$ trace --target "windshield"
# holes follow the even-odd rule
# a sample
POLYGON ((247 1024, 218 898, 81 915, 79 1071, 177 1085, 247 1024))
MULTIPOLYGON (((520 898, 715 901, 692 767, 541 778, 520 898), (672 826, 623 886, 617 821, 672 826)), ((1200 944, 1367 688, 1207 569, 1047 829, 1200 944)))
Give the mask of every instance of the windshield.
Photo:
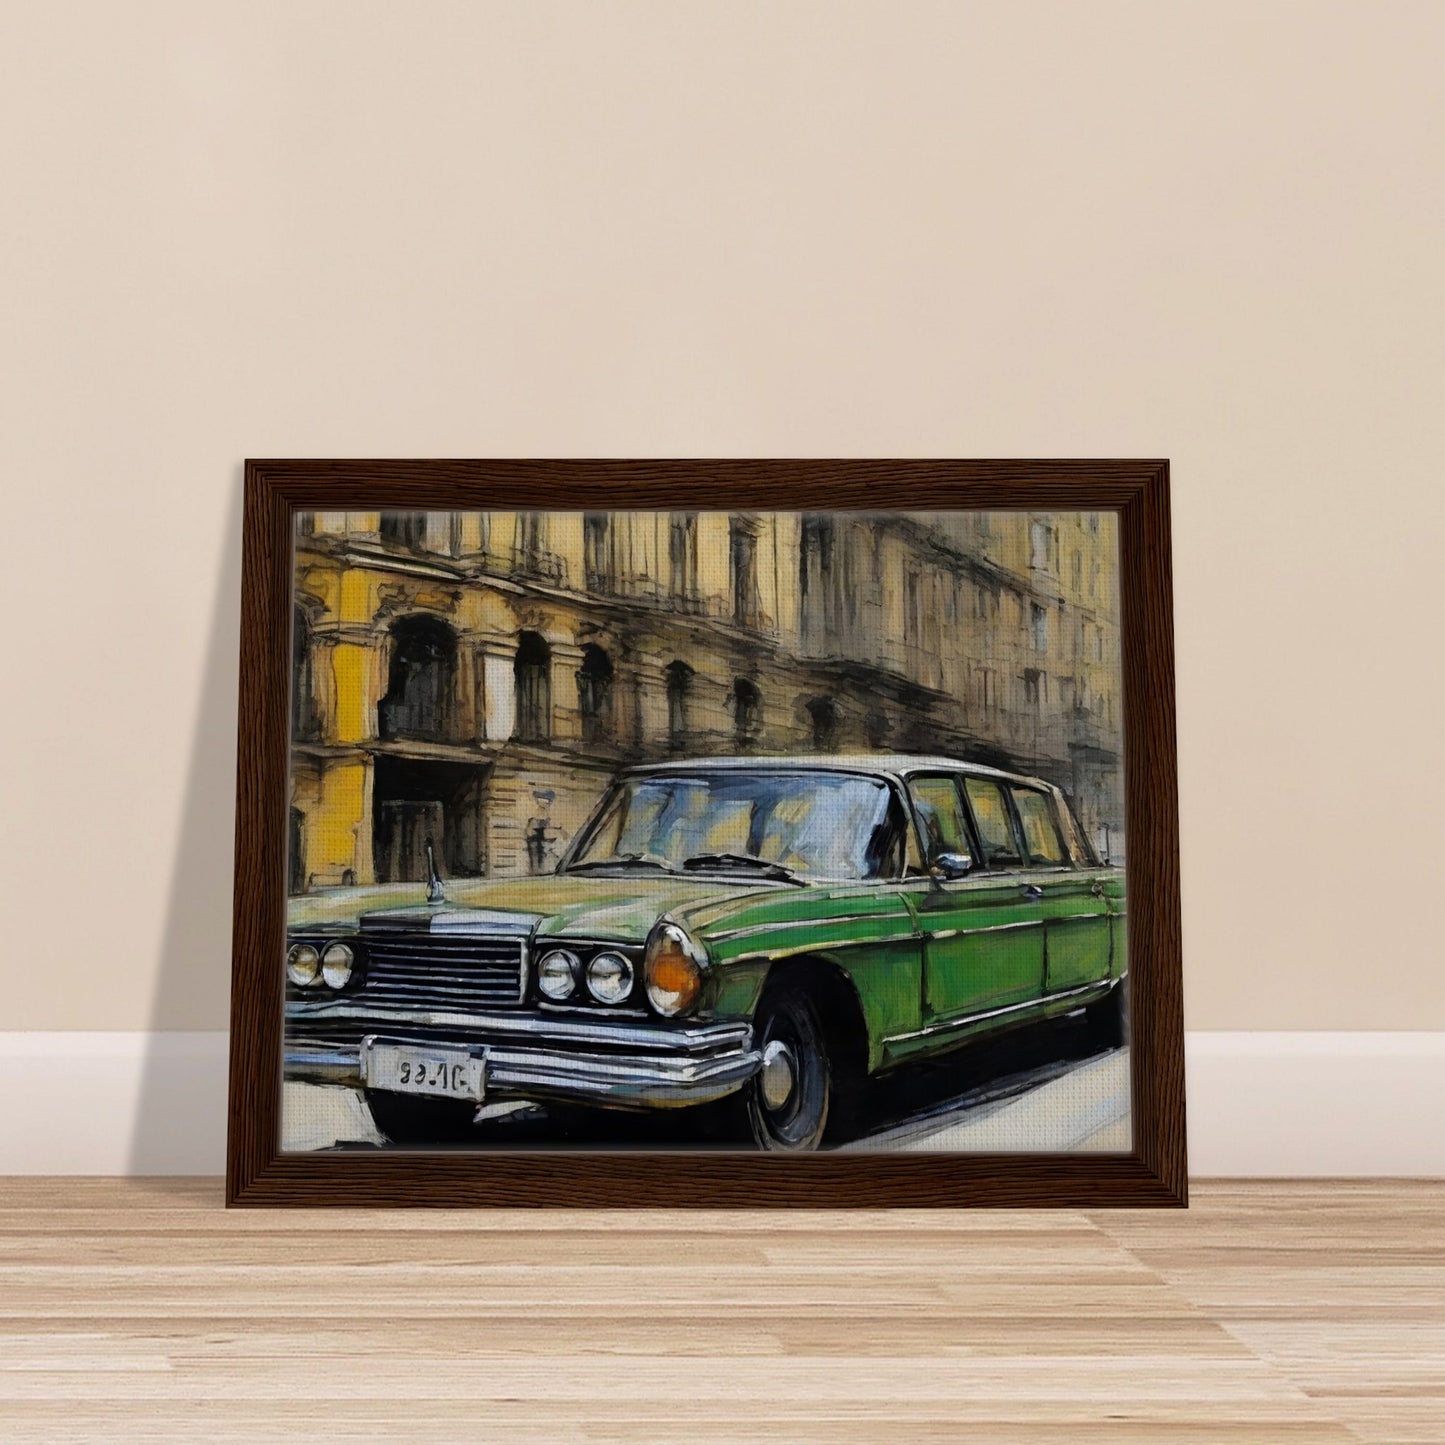
POLYGON ((591 832, 565 870, 637 867, 683 872, 700 871, 749 872, 761 877, 795 876, 834 879, 869 879, 881 876, 896 850, 890 788, 880 779, 839 773, 766 771, 760 772, 727 771, 667 774, 625 779, 616 786, 591 832))

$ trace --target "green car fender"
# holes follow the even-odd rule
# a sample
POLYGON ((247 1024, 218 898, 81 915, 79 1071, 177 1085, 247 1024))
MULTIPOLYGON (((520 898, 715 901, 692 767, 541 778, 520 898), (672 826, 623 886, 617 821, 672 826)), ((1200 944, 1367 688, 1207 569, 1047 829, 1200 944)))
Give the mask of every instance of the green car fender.
MULTIPOLYGON (((804 961, 830 968, 847 989, 866 1034, 867 1069, 874 1072, 882 1062, 882 1039, 918 1027, 922 994, 922 949, 913 917, 899 892, 874 888, 832 891, 820 897, 814 890, 751 902, 720 915, 706 912, 679 919, 708 952, 711 974, 703 1007, 714 1017, 753 1019, 768 979, 777 968, 804 961)), ((840 1022, 824 1010, 825 1027, 840 1022)))

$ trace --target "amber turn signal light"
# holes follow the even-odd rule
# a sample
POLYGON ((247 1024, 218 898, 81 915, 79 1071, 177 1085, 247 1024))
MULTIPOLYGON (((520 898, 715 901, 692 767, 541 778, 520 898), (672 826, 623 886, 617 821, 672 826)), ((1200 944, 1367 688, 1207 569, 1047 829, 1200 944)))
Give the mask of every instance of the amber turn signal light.
POLYGON ((645 981, 648 998, 654 1009, 665 1016, 674 1016, 685 1011, 695 1003, 701 991, 702 980, 701 951, 680 926, 665 922, 655 929, 648 945, 645 962, 645 981))

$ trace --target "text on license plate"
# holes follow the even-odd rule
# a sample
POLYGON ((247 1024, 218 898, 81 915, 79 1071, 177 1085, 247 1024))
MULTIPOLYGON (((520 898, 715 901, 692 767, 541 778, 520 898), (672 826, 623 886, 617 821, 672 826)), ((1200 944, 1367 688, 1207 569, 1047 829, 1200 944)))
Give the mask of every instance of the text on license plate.
POLYGON ((485 1060, 464 1050, 432 1049, 377 1043, 368 1040, 363 1044, 365 1085, 370 1088, 396 1092, 482 1100, 485 1086, 485 1060))

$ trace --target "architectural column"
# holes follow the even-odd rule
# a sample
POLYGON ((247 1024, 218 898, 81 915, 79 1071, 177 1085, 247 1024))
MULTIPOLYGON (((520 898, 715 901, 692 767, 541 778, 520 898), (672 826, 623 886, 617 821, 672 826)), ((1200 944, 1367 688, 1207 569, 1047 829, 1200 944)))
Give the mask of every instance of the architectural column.
POLYGON ((348 882, 367 885, 375 881, 372 853, 372 810, 373 764, 368 757, 329 760, 320 771, 315 803, 305 811, 304 840, 306 875, 311 886, 338 886, 348 882))

